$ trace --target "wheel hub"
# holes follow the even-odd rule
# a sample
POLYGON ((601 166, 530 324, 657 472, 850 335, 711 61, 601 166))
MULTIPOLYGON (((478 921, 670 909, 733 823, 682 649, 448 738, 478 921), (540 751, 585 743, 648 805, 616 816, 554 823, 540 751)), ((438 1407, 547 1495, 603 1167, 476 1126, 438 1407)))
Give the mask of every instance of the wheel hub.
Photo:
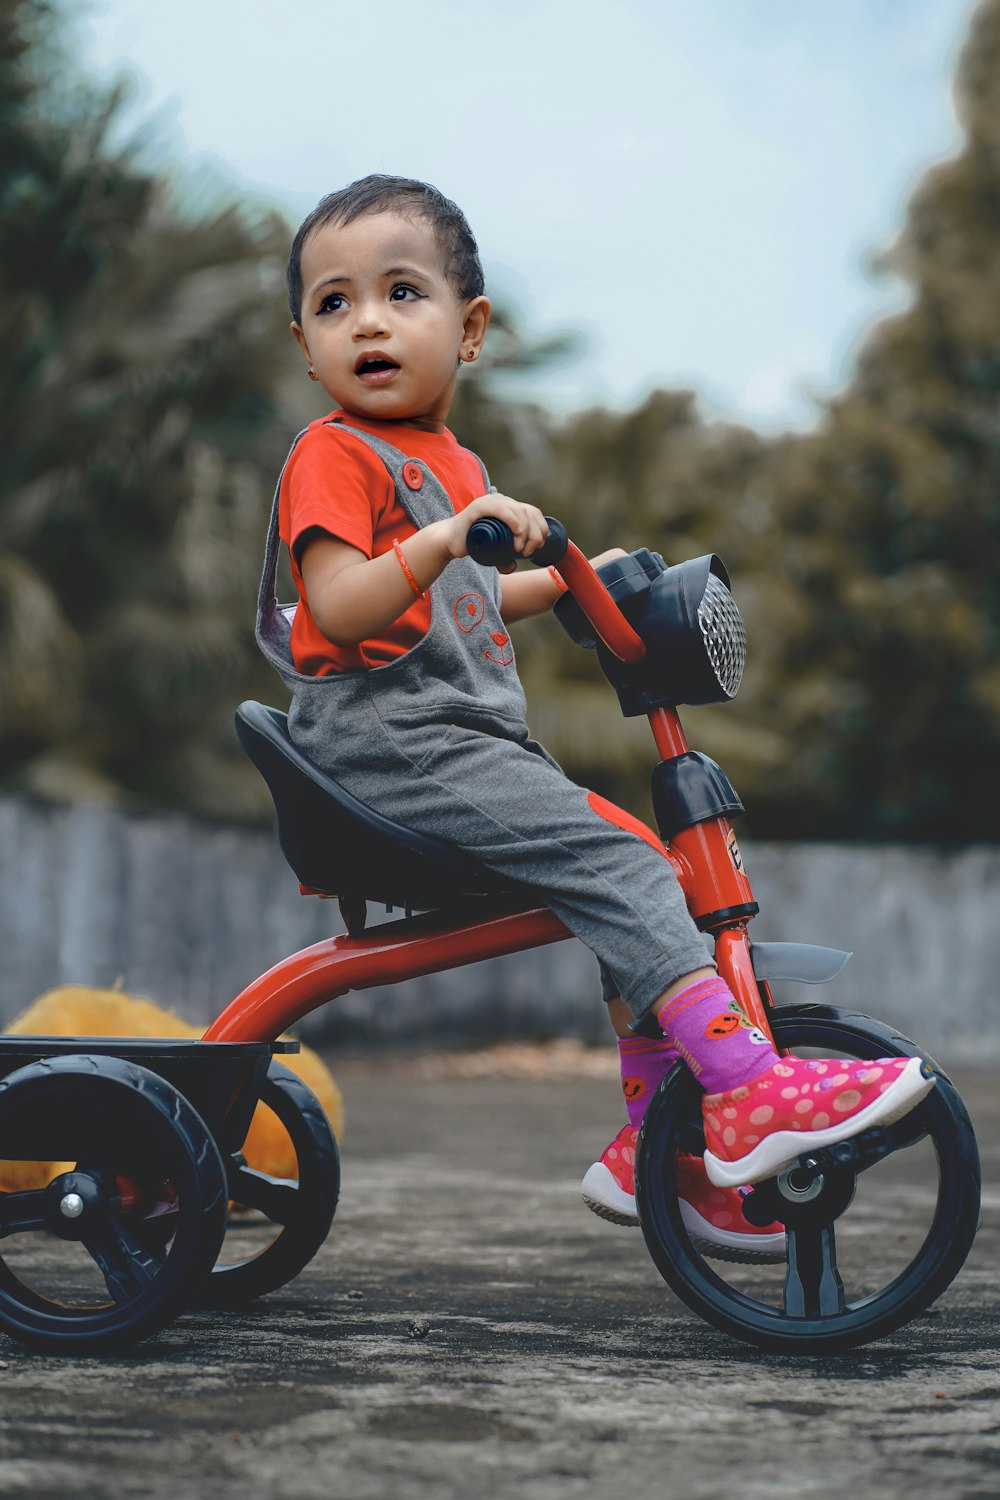
POLYGON ((100 1175, 77 1171, 73 1171, 56 1177, 46 1191, 46 1227, 52 1232, 64 1239, 79 1240, 87 1235, 97 1219, 106 1216, 112 1196, 100 1175))

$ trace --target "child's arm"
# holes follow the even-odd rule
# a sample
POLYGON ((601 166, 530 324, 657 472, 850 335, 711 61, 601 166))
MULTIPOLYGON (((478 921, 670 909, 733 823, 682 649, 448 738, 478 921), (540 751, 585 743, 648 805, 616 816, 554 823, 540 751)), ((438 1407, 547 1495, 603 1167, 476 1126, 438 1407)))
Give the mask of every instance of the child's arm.
MULTIPOLYGON (((542 568, 535 571, 518 572, 503 578, 501 584, 501 613, 505 623, 514 623, 522 619, 547 612, 558 599, 562 591, 547 569, 542 568)), ((595 568, 606 562, 626 555, 624 549, 612 548, 589 560, 595 568)))
MULTIPOLYGON (((413 605, 415 589, 394 550, 370 560, 361 550, 323 533, 307 542, 299 562, 310 611, 320 631, 336 646, 351 646, 377 635, 413 605)), ((494 516, 504 521, 514 534, 516 550, 526 556, 541 546, 547 534, 547 525, 541 511, 496 493, 478 498, 453 517, 427 525, 400 544, 400 552, 418 589, 425 589, 440 576, 452 559, 467 555, 466 539, 469 528, 479 518, 494 516)), ((553 593, 558 592, 548 573, 542 573, 553 593)))

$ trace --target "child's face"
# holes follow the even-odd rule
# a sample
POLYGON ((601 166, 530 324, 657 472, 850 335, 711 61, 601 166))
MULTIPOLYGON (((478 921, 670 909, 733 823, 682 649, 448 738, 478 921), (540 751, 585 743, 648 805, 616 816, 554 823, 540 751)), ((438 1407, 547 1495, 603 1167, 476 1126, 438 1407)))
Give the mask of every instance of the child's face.
POLYGON ((292 333, 327 392, 344 410, 370 420, 392 421, 439 432, 443 426, 453 397, 459 361, 475 357, 480 352, 491 308, 486 298, 460 299, 446 276, 444 256, 430 221, 420 216, 411 219, 392 211, 359 217, 348 225, 332 224, 318 228, 305 240, 301 260, 303 288, 301 323, 292 323, 292 333))

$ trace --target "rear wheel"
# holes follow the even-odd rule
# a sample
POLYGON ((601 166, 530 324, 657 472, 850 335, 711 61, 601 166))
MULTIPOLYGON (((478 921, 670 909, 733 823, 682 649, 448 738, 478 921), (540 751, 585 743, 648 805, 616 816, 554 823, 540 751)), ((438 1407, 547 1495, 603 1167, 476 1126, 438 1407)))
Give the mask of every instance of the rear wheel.
MULTIPOLYGON (((762 1225, 777 1219, 786 1225, 787 1258, 779 1267, 725 1267, 725 1277, 704 1261, 683 1225, 677 1192, 676 1161, 679 1152, 702 1154, 701 1091, 686 1068, 677 1066, 649 1105, 641 1133, 636 1169, 636 1201, 647 1246, 663 1278, 684 1302, 714 1326, 766 1350, 833 1353, 882 1337, 908 1322, 944 1291, 964 1263, 979 1223, 980 1175, 978 1151, 970 1119, 952 1083, 938 1070, 936 1087, 918 1107, 894 1126, 859 1137, 849 1151, 836 1148, 817 1167, 795 1168, 757 1187, 743 1205, 747 1217, 762 1225)), ((777 1045, 795 1055, 865 1058, 923 1055, 908 1039, 874 1019, 820 1005, 778 1007, 769 1014, 777 1045)))
POLYGON ((226 1307, 242 1305, 279 1288, 295 1277, 314 1256, 328 1235, 338 1200, 340 1176, 337 1143, 319 1099, 297 1075, 280 1064, 272 1063, 261 1091, 261 1102, 275 1113, 291 1141, 295 1156, 295 1177, 278 1178, 250 1168, 238 1152, 227 1163, 230 1197, 235 1207, 226 1240, 212 1274, 201 1286, 198 1300, 204 1305, 226 1307))
POLYGON ((46 1187, 0 1194, 0 1327, 32 1347, 70 1351, 121 1349, 166 1325, 194 1296, 199 1283, 208 1277, 225 1234, 227 1203, 225 1175, 218 1149, 199 1113, 169 1082, 145 1068, 108 1055, 69 1054, 31 1064, 8 1075, 0 1084, 0 1155, 17 1163, 70 1162, 46 1187))

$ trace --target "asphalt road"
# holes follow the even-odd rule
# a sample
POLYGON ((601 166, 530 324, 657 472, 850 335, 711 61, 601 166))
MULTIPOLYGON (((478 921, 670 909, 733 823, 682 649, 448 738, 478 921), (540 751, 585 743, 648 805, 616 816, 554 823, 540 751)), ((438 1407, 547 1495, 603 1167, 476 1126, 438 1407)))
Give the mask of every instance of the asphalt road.
MULTIPOLYGON (((425 1076, 411 1064, 333 1063, 348 1102, 342 1201, 330 1240, 299 1280, 242 1314, 191 1313, 128 1356, 70 1360, 32 1354, 0 1337, 0 1495, 245 1500, 252 1496, 364 1500, 569 1500, 656 1494, 683 1500, 754 1500, 1000 1496, 1000 1384, 998 1346, 1000 1094, 990 1074, 963 1074, 957 1079, 976 1122, 984 1160, 985 1222, 965 1270, 935 1308, 890 1338, 841 1357, 763 1355, 711 1329, 680 1304, 661 1281, 636 1231, 616 1229, 586 1213, 577 1196, 578 1177, 620 1122, 613 1080, 425 1076)), ((893 1253, 893 1225, 905 1215, 912 1185, 903 1180, 861 1218, 861 1248, 874 1263, 893 1253)))

